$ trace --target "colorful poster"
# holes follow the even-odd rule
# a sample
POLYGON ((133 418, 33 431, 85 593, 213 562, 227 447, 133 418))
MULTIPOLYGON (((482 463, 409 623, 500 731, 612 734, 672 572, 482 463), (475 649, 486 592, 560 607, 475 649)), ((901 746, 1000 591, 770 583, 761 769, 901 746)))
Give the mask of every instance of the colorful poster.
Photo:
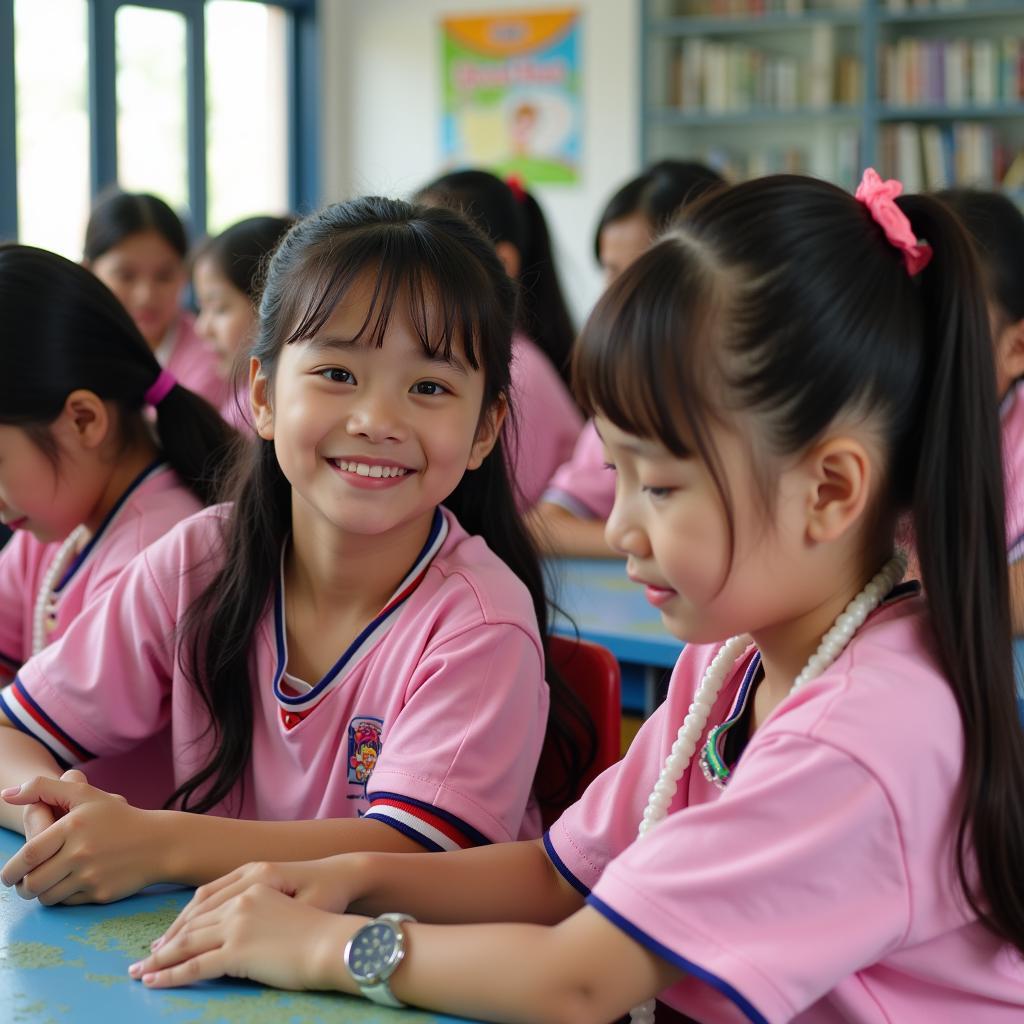
POLYGON ((501 175, 516 173, 528 184, 577 182, 579 175, 581 155, 580 57, 580 17, 574 9, 444 19, 443 24, 443 160, 448 167, 483 166, 501 175))

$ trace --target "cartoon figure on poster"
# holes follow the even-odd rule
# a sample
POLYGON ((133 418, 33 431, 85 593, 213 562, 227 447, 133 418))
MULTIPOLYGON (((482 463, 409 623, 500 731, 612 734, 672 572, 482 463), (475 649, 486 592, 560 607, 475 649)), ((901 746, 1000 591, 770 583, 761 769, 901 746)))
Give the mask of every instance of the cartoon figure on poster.
POLYGON ((448 166, 487 166, 500 175, 517 174, 528 183, 570 183, 578 180, 580 159, 579 18, 576 11, 449 19, 443 21, 444 77, 443 157, 448 166))

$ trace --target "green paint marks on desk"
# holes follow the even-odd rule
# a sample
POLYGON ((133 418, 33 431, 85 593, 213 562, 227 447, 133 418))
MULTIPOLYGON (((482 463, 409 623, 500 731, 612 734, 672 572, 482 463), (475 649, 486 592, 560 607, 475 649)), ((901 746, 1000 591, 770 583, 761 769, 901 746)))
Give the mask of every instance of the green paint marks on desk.
POLYGON ((90 926, 84 936, 72 935, 68 937, 97 951, 104 952, 115 950, 123 953, 134 961, 148 955, 151 943, 169 927, 176 917, 180 908, 174 900, 168 900, 163 907, 150 911, 113 917, 90 926))
POLYGON ((392 1010, 370 1004, 363 1000, 340 995, 308 993, 289 993, 265 990, 252 995, 226 997, 200 1003, 181 997, 168 997, 166 1011, 180 1014, 192 1010, 202 1015, 189 1019, 189 1024, 429 1024, 438 1020, 434 1015, 414 1010, 392 1010))
POLYGON ((0 969, 8 969, 23 970, 70 966, 75 967, 83 967, 82 960, 66 961, 61 947, 37 942, 10 942, 0 953, 0 969))

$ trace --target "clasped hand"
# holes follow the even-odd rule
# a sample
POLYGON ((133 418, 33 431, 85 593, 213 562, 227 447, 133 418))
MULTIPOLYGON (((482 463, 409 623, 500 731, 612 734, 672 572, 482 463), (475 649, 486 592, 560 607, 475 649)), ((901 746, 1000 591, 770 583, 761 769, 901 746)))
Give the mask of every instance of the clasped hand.
POLYGON ((89 786, 82 772, 72 769, 58 779, 39 777, 2 793, 7 803, 24 806, 25 845, 0 869, 0 881, 15 888, 24 899, 37 898, 43 904, 107 903, 130 895, 159 878, 153 877, 155 844, 151 826, 151 813, 129 806, 123 797, 89 786))

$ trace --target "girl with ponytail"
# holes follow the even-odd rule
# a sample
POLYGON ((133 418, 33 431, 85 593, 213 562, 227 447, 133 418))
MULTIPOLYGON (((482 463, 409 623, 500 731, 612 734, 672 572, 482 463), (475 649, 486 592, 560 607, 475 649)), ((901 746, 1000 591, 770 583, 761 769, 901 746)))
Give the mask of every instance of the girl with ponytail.
POLYGON ((201 891, 135 976, 156 987, 230 973, 290 986, 332 987, 381 999, 356 955, 402 931, 406 955, 389 960, 383 985, 396 1000, 477 1019, 609 1021, 633 1007, 633 1020, 651 1020, 654 995, 699 1022, 998 1023, 1024 1017, 1024 742, 1012 676, 999 423, 985 297, 973 247, 958 219, 933 197, 910 196, 869 170, 855 197, 821 180, 772 176, 714 192, 686 208, 675 227, 610 285, 581 334, 574 373, 618 478, 607 536, 674 634, 687 641, 664 703, 644 725, 621 763, 607 770, 539 841, 436 858, 340 857, 317 863, 250 866, 201 891), (899 584, 906 564, 895 546, 899 521, 910 516, 924 584, 899 584), (360 915, 400 910, 426 923, 347 915, 350 906, 360 915), (350 944, 346 964, 325 953, 350 944))

